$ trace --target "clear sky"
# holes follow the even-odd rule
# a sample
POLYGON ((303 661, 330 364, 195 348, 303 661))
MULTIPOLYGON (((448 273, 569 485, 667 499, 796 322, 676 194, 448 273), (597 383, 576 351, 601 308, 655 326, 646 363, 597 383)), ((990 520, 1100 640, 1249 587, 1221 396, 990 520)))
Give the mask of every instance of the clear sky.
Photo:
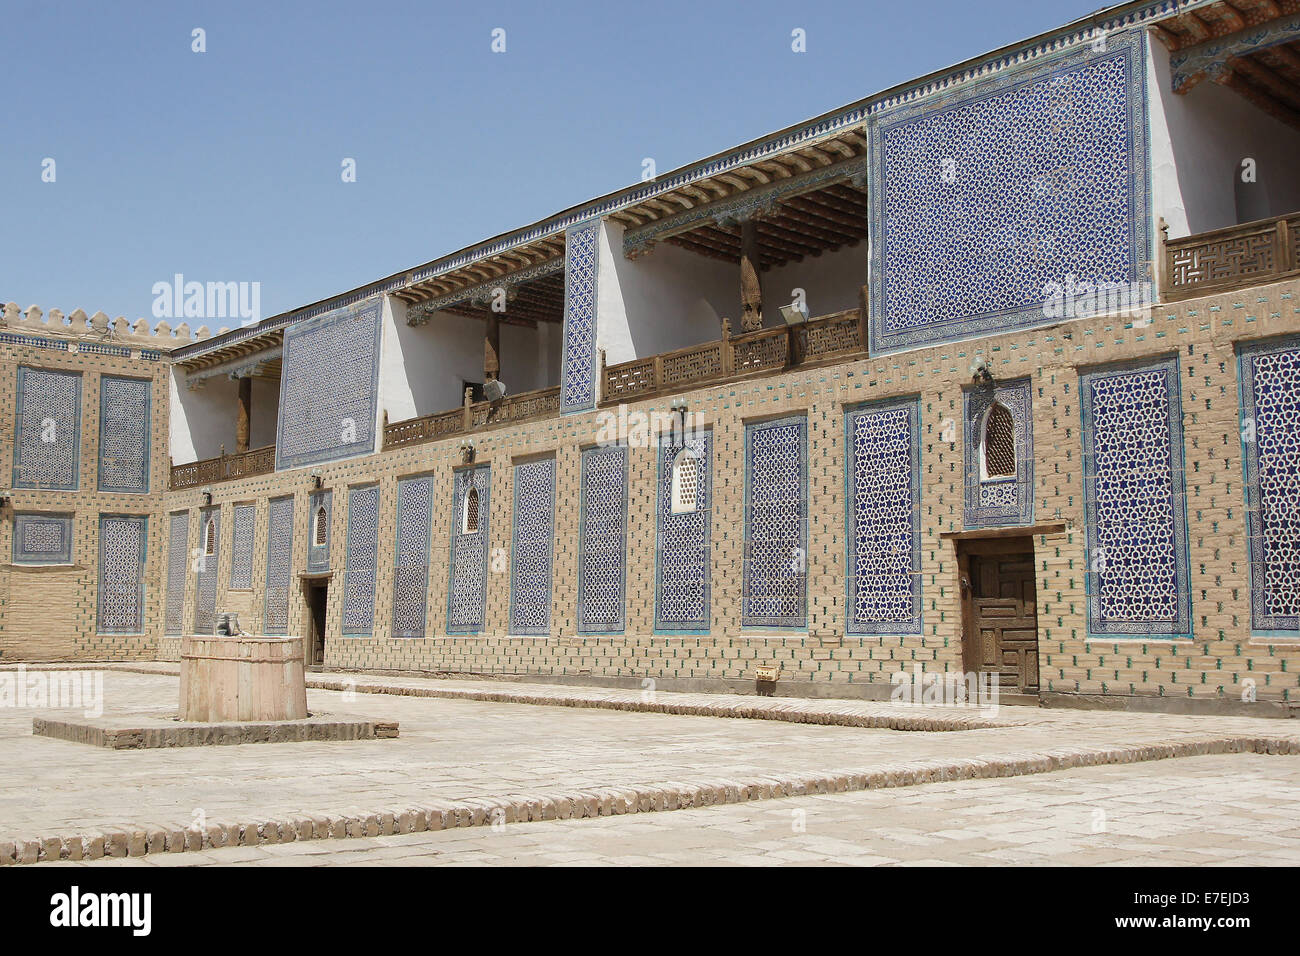
POLYGON ((0 302, 150 318, 154 284, 182 272, 188 281, 260 282, 262 318, 342 292, 639 181, 647 156, 661 173, 945 66, 1067 23, 1098 8, 1102 0, 942 0, 877 2, 657 0, 653 2, 275 2, 137 2, 0 0, 6 66, 0 82, 0 302), (795 28, 806 31, 806 54, 790 50, 795 28), (342 182, 343 159, 356 162, 356 182, 342 182), (505 53, 491 51, 496 28, 505 30, 505 53), (193 52, 195 28, 205 31, 206 52, 193 52), (41 181, 53 158, 54 182, 41 181))

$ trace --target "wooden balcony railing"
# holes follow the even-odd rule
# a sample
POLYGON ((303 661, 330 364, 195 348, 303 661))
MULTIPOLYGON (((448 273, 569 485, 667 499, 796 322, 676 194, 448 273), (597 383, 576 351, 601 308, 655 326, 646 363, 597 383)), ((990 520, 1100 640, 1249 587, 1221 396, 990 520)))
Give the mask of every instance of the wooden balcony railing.
POLYGON ((275 445, 269 445, 245 452, 171 466, 170 489, 177 490, 217 482, 270 473, 275 470, 275 445))
POLYGON ((866 354, 865 326, 860 308, 819 317, 796 325, 766 329, 607 367, 603 370, 603 403, 617 403, 758 373, 768 373, 800 365, 813 364, 835 358, 866 354))
POLYGON ((504 397, 499 403, 472 403, 460 408, 384 425, 383 449, 423 443, 470 432, 487 427, 558 415, 560 407, 560 387, 550 388, 504 397))
POLYGON ((1300 274, 1300 212, 1164 241, 1161 299, 1173 301, 1244 287, 1300 274))

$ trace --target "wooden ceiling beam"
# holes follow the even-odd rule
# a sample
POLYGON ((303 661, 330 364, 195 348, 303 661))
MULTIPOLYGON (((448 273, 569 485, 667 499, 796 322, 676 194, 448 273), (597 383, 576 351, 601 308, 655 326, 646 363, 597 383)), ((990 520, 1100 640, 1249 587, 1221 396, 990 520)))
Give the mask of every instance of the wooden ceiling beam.
POLYGON ((1252 57, 1230 58, 1229 63, 1233 70, 1243 73, 1278 101, 1290 108, 1300 107, 1300 92, 1295 85, 1290 83, 1267 66, 1252 57))
POLYGON ((857 242, 862 236, 844 227, 799 210, 784 206, 777 220, 788 220, 821 239, 839 244, 857 242))
POLYGON ((791 230, 771 219, 760 219, 757 227, 761 240, 770 238, 774 244, 779 242, 789 249, 818 257, 826 249, 823 245, 798 232, 791 230))
POLYGON ((855 234, 859 232, 865 233, 867 229, 867 221, 865 216, 854 216, 832 207, 816 202, 810 195, 789 198, 782 203, 782 207, 816 217, 827 222, 846 227, 855 234))

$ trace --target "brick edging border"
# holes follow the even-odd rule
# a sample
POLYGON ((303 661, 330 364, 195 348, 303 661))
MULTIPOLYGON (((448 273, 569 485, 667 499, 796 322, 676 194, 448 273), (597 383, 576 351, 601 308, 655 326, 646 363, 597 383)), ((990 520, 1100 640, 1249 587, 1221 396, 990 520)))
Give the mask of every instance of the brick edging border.
POLYGON ((58 860, 138 857, 150 854, 188 852, 232 846, 256 846, 303 840, 346 839, 431 831, 459 827, 658 812, 805 795, 912 786, 927 783, 1028 775, 1083 767, 1231 753, 1300 755, 1300 740, 1263 737, 1218 737, 1172 743, 1104 749, 1077 748, 949 760, 912 761, 872 771, 763 776, 747 781, 673 782, 637 787, 614 787, 466 799, 423 806, 371 811, 349 810, 333 814, 303 814, 285 818, 213 823, 202 829, 139 823, 107 828, 98 832, 40 836, 0 842, 0 866, 58 860))

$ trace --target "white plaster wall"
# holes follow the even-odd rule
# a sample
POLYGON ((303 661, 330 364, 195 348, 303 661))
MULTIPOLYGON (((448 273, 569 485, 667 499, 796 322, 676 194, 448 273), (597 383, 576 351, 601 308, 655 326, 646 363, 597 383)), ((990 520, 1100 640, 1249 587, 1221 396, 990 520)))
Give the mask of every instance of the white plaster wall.
POLYGON ((606 350, 606 362, 611 365, 721 338, 721 318, 726 316, 732 319, 733 332, 738 332, 740 303, 738 267, 664 243, 657 244, 652 251, 634 260, 622 255, 623 231, 621 224, 607 220, 602 223, 599 261, 597 346, 606 350))
MULTIPOLYGON (((437 312, 423 325, 407 326, 405 305, 400 301, 386 296, 383 317, 383 334, 381 343, 379 405, 393 422, 460 407, 463 402, 463 381, 482 382, 483 376, 485 322, 478 319, 437 312)), ((501 375, 510 395, 559 385, 560 363, 559 353, 560 329, 544 323, 536 329, 503 324, 500 328, 501 375)))
POLYGON ((238 398, 236 383, 225 376, 213 376, 198 388, 191 390, 185 385, 185 371, 174 367, 170 374, 170 413, 169 417, 170 453, 173 464, 181 464, 217 456, 223 444, 229 454, 235 450, 235 428, 238 398))
POLYGON ((1168 50, 1159 41, 1148 38, 1148 89, 1153 199, 1156 216, 1165 218, 1171 239, 1300 209, 1300 132, 1267 115, 1240 95, 1206 78, 1186 95, 1172 92, 1168 50), (1256 183, 1241 183, 1242 160, 1248 156, 1256 161, 1256 183))
POLYGON ((761 274, 765 326, 784 325, 779 309, 793 301, 793 289, 804 289, 809 317, 815 317, 858 307, 861 287, 867 283, 868 247, 865 240, 860 243, 782 266, 761 274))
MULTIPOLYGON (((251 398, 250 449, 275 444, 278 419, 280 388, 280 381, 260 378, 253 379, 251 398)), ((237 410, 231 410, 234 415, 237 410)))

